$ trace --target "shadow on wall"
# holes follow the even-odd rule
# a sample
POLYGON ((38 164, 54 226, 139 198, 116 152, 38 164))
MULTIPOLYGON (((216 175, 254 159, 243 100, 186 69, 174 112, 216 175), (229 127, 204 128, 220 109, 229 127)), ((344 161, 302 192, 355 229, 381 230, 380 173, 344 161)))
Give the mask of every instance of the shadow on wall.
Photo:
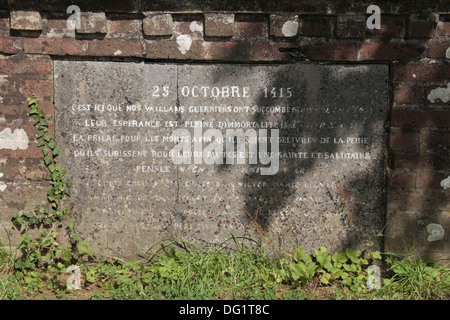
MULTIPOLYGON (((389 145, 390 130, 383 124, 391 121, 392 108, 402 108, 401 104, 393 106, 392 95, 396 83, 390 78, 385 106, 388 110, 387 114, 369 115, 365 114, 340 117, 340 125, 320 130, 307 125, 319 120, 331 123, 336 115, 321 113, 329 106, 344 106, 353 105, 347 97, 354 94, 356 99, 362 87, 358 87, 358 83, 364 83, 364 79, 373 76, 368 74, 360 74, 353 88, 348 88, 345 81, 328 83, 327 77, 317 76, 315 87, 320 89, 313 94, 318 94, 321 98, 313 104, 311 86, 294 102, 298 105, 317 108, 310 113, 282 114, 277 122, 294 122, 306 125, 294 128, 288 127, 280 131, 280 138, 324 136, 337 137, 341 135, 341 128, 357 127, 358 136, 373 138, 380 134, 370 123, 377 120, 382 127, 381 148, 377 150, 380 157, 376 167, 356 176, 339 176, 339 170, 337 177, 345 196, 352 189, 351 200, 356 206, 352 214, 353 227, 356 233, 371 230, 374 236, 380 232, 389 237, 374 237, 382 249, 387 241, 389 250, 402 251, 405 243, 411 246, 420 243, 418 248, 421 254, 443 251, 445 246, 441 241, 431 242, 426 240, 430 232, 426 227, 438 216, 448 211, 448 194, 440 190, 388 190, 396 198, 393 210, 389 202, 388 212, 386 194, 388 180, 386 168, 395 169, 396 157, 405 155, 393 152, 389 145), (395 214, 401 211, 405 213, 396 218, 395 214), (373 216, 368 216, 367 208, 373 216), (333 88, 333 90, 324 90, 324 88, 333 88), (371 207, 368 203, 377 205, 371 207)), ((315 173, 321 167, 319 159, 280 159, 280 170, 276 176, 262 176, 257 172, 252 172, 243 178, 243 184, 250 182, 267 182, 269 187, 262 192, 256 189, 248 189, 245 194, 245 208, 247 223, 255 221, 266 231, 270 229, 272 222, 278 218, 285 208, 295 207, 295 210, 309 210, 308 206, 295 205, 295 199, 304 192, 293 185, 297 182, 309 182, 308 173, 315 173), (280 184, 290 187, 279 188, 280 184)), ((425 165, 431 171, 442 171, 449 159, 447 154, 442 153, 448 146, 448 140, 444 145, 434 150, 420 149, 417 153, 428 153, 428 160, 419 155, 420 160, 429 164, 420 163, 417 167, 408 168, 409 174, 417 175, 417 170, 425 165)), ((345 219, 345 212, 336 189, 333 190, 333 174, 330 170, 328 174, 329 181, 320 181, 327 185, 325 195, 321 193, 322 198, 333 202, 337 211, 341 211, 341 218, 345 219)), ((382 64, 391 63, 384 46, 374 47, 367 61, 356 62, 352 65, 359 65, 376 62, 382 64)), ((317 144, 303 144, 281 143, 279 153, 317 152, 317 144)), ((415 49, 414 58, 399 51, 395 64, 403 65, 424 54, 426 38, 415 49)), ((286 75, 281 73, 273 77, 271 86, 277 88, 286 86, 286 75)), ((407 121, 401 124, 390 124, 399 127, 403 130, 420 130, 416 124, 407 121)), ((347 231, 345 239, 340 239, 343 247, 355 245, 354 238, 347 231)), ((270 120, 270 115, 258 112, 254 115, 252 121, 259 122, 270 120)), ((264 106, 275 106, 278 102, 260 97, 257 104, 264 106)), ((296 220, 291 231, 300 233, 303 228, 302 221, 296 220)), ((339 144, 329 144, 326 151, 330 153, 341 151, 339 144)), ((241 58, 244 54, 239 46, 230 50, 229 56, 232 61, 235 50, 241 58)), ((432 121, 425 126, 439 129, 440 125, 432 121)), ((389 35, 380 38, 380 44, 390 41, 389 35)), ((300 55, 293 55, 293 62, 302 63, 295 58, 300 55)), ((317 75, 309 75, 309 81, 317 75)), ((434 79, 436 75, 430 74, 430 78, 434 79)), ((322 219, 317 219, 317 223, 321 223, 322 219)))

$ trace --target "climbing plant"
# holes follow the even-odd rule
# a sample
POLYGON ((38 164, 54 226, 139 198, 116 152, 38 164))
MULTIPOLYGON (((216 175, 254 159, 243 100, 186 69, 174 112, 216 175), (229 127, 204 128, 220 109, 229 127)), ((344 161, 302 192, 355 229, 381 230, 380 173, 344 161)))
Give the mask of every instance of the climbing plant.
MULTIPOLYGON (((49 172, 50 180, 50 188, 47 193, 47 199, 50 206, 45 208, 35 206, 32 213, 25 212, 14 214, 12 218, 13 227, 20 231, 19 246, 16 248, 21 251, 21 255, 15 260, 14 267, 20 277, 24 272, 58 261, 62 265, 68 265, 72 259, 72 252, 66 247, 57 243, 56 239, 58 234, 58 230, 63 226, 64 219, 69 215, 69 211, 67 207, 62 206, 62 202, 63 198, 70 195, 69 187, 73 184, 70 180, 65 180, 66 171, 58 163, 57 158, 59 151, 54 140, 49 132, 49 125, 44 112, 40 109, 38 100, 35 95, 29 99, 28 106, 30 109, 29 114, 34 118, 34 125, 38 130, 37 137, 37 146, 42 148, 43 157, 43 161, 49 172)), ((72 231, 75 220, 71 218, 68 224, 68 228, 72 231)))

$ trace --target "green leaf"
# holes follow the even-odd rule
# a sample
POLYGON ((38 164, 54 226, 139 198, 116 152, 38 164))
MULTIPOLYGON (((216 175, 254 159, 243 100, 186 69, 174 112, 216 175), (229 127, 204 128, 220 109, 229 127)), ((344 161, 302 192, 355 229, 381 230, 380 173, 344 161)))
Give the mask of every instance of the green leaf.
POLYGON ((53 150, 55 148, 56 144, 54 141, 50 141, 48 144, 49 148, 53 150))
POLYGON ((45 145, 45 141, 43 139, 39 139, 37 145, 37 147, 40 147, 45 145))
POLYGON ((42 150, 44 156, 46 156, 49 152, 50 150, 46 147, 45 146, 42 150))
POLYGON ((44 136, 44 140, 47 142, 49 142, 51 140, 51 136, 48 134, 44 136))
POLYGON ((354 263, 358 263, 359 261, 359 257, 361 253, 360 250, 353 250, 349 248, 346 249, 346 254, 349 259, 354 263))
POLYGON ((79 241, 80 237, 80 235, 78 234, 71 234, 70 237, 76 241, 79 241))
POLYGON ((53 161, 53 157, 51 156, 45 156, 44 159, 44 161, 47 166, 53 161))
POLYGON ((382 259, 380 251, 376 251, 372 253, 372 255, 374 259, 378 259, 380 260, 382 259))
POLYGON ((73 230, 76 220, 75 218, 71 218, 69 221, 68 226, 70 230, 73 230))
POLYGON ((53 156, 55 156, 59 155, 59 149, 57 148, 55 148, 52 153, 53 153, 53 156))
POLYGON ((30 110, 29 115, 39 114, 37 113, 39 113, 37 105, 32 105, 30 110))

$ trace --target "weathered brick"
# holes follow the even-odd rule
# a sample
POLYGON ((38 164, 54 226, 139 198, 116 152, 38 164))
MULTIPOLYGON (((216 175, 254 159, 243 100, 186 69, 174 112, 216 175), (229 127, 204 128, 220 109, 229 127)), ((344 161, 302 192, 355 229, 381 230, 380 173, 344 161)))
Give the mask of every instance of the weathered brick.
POLYGON ((82 54, 82 41, 80 40, 65 38, 23 38, 23 49, 25 53, 34 53, 50 55, 59 55, 57 56, 68 55, 76 56, 82 54))
POLYGON ((40 31, 43 27, 42 20, 41 16, 39 12, 31 11, 11 11, 10 16, 10 26, 11 30, 28 31, 40 31))
POLYGON ((119 57, 143 57, 143 45, 141 41, 137 40, 107 39, 103 40, 91 40, 87 41, 87 47, 86 54, 89 56, 96 56, 119 57))
POLYGON ((180 35, 188 35, 193 40, 202 40, 203 38, 204 32, 203 17, 199 15, 180 15, 175 17, 173 21, 174 25, 174 37, 180 35))
POLYGON ((416 175, 413 171, 409 173, 395 173, 390 175, 388 179, 388 184, 390 188, 399 189, 414 189, 416 186, 416 175))
POLYGON ((445 37, 450 36, 450 17, 449 19, 450 15, 445 17, 440 18, 441 21, 438 22, 437 25, 436 35, 440 37, 445 37))
POLYGON ((366 17, 362 15, 342 15, 337 18, 336 30, 336 34, 338 38, 364 38, 366 34, 366 17))
POLYGON ((317 61, 318 60, 343 61, 356 61, 358 57, 358 44, 353 42, 316 42, 318 43, 313 43, 301 48, 306 58, 317 61))
POLYGON ((163 40, 146 40, 146 58, 151 59, 166 59, 183 60, 187 59, 192 60, 209 60, 210 56, 207 54, 210 43, 198 40, 194 40, 188 45, 179 45, 182 43, 171 39, 167 39, 163 40))
POLYGON ((16 37, 4 37, 0 36, 0 53, 9 54, 15 54, 20 52, 20 41, 23 39, 16 37))
POLYGON ((75 28, 68 28, 67 24, 68 18, 70 15, 65 13, 63 14, 59 13, 47 12, 42 14, 43 24, 43 29, 40 37, 45 38, 75 38, 75 28))
POLYGON ((312 37, 330 37, 333 35, 334 17, 324 16, 320 16, 313 15, 309 16, 300 16, 301 26, 299 33, 303 36, 312 37))
POLYGON ((441 59, 450 58, 450 40, 438 40, 434 41, 430 41, 426 43, 425 57, 435 59, 441 59))
POLYGON ((110 17, 107 22, 108 28, 108 32, 105 38, 112 38, 133 39, 142 39, 142 20, 138 19, 125 19, 110 17))
POLYGON ((365 42, 361 45, 360 54, 360 61, 368 60, 387 61, 398 60, 402 61, 409 60, 415 60, 420 58, 424 49, 420 45, 412 43, 384 42, 365 42))
POLYGON ((279 52, 280 46, 266 42, 256 42, 224 41, 213 41, 205 44, 205 48, 204 58, 208 60, 237 61, 275 61, 282 60, 284 54, 279 52))
POLYGON ((422 130, 421 135, 421 141, 420 148, 421 152, 450 152, 450 131, 422 130))
POLYGON ((421 104, 423 101, 423 89, 421 86, 415 85, 398 85, 394 90, 394 95, 393 99, 395 103, 402 104, 421 104))
POLYGON ((51 80, 25 80, 21 88, 21 90, 22 94, 26 97, 30 97, 34 94, 41 99, 48 97, 51 98, 53 95, 53 85, 51 80))
POLYGON ((450 169, 450 163, 449 154, 447 153, 396 153, 394 162, 395 168, 408 169, 418 169, 441 170, 445 170, 450 169))
POLYGON ((379 37, 387 39, 398 38, 402 38, 405 33, 405 22, 403 17, 396 16, 382 15, 380 22, 380 29, 370 29, 366 28, 366 35, 372 37, 379 37))
POLYGON ((19 160, 17 159, 13 159, 9 158, 7 159, 3 159, 0 163, 0 171, 3 175, 0 177, 0 181, 13 181, 19 174, 19 160))
POLYGON ((298 15, 276 14, 270 14, 270 35, 276 37, 294 37, 298 34, 299 26, 298 15))
POLYGON ((432 173, 428 172, 424 172, 419 175, 418 183, 418 187, 422 189, 435 189, 442 190, 441 181, 447 178, 450 174, 450 173, 445 174, 443 173, 438 173, 434 172, 432 173))
POLYGON ((239 40, 243 40, 256 41, 267 40, 269 32, 268 27, 269 24, 265 17, 262 16, 236 15, 235 20, 236 30, 234 39, 239 40))
POLYGON ((210 37, 232 37, 234 34, 234 28, 235 16, 234 14, 216 13, 204 13, 205 23, 205 36, 210 37))
POLYGON ((10 32, 10 27, 9 16, 8 12, 0 12, 0 35, 3 36, 9 36, 10 32))
POLYGON ((450 119, 450 110, 426 110, 404 109, 393 109, 391 117, 391 125, 395 127, 413 127, 446 128, 450 128, 450 121, 447 120, 450 119))
POLYGON ((394 80, 398 81, 407 82, 446 82, 450 77, 450 64, 445 64, 431 63, 429 64, 395 64, 393 68, 393 74, 394 80))
POLYGON ((408 38, 430 38, 434 37, 436 29, 436 23, 432 21, 410 21, 408 27, 408 32, 407 34, 408 38))
POLYGON ((107 34, 107 21, 106 16, 104 12, 84 12, 82 11, 80 15, 80 28, 76 28, 76 32, 80 34, 107 34))
POLYGON ((148 14, 143 20, 143 31, 145 35, 150 36, 171 36, 173 33, 173 22, 172 15, 168 14, 148 14))
POLYGON ((44 163, 42 159, 24 159, 19 166, 19 171, 22 176, 27 180, 36 181, 49 180, 50 176, 49 172, 44 163))
POLYGON ((418 147, 418 133, 414 132, 393 132, 390 136, 390 146, 392 150, 399 151, 417 151, 418 147))
POLYGON ((34 75, 45 74, 50 75, 51 71, 51 61, 49 58, 24 56, 25 57, 13 56, 8 57, 0 56, 0 70, 1 74, 8 75, 20 75, 18 74, 34 75))

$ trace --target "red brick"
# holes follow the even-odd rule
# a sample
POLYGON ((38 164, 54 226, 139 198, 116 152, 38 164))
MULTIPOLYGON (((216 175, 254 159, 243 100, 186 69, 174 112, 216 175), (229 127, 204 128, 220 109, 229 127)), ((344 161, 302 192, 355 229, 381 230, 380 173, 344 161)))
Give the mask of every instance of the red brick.
POLYGON ((135 40, 128 40, 110 39, 105 40, 93 40, 87 41, 87 52, 86 52, 88 56, 99 56, 122 57, 143 57, 143 46, 141 41, 135 40))
MULTIPOLYGON (((145 56, 149 59, 163 59, 186 60, 186 59, 193 60, 207 60, 211 59, 211 54, 208 53, 208 47, 212 44, 209 42, 205 42, 198 40, 192 41, 190 48, 184 54, 179 50, 179 46, 175 40, 146 40, 146 52, 145 56)), ((215 45, 219 45, 222 42, 214 43, 215 45)))
POLYGON ((111 17, 108 21, 108 32, 105 38, 113 38, 136 39, 142 39, 142 20, 131 20, 129 19, 125 20, 111 17))
POLYGON ((301 22, 301 28, 300 34, 304 36, 311 37, 328 37, 332 36, 334 22, 334 18, 326 16, 317 16, 303 16, 300 18, 301 22))
POLYGON ((421 141, 420 148, 421 152, 450 152, 450 132, 446 131, 422 130, 421 135, 421 141))
POLYGON ((450 110, 427 110, 401 109, 395 109, 392 111, 391 122, 391 126, 398 127, 424 127, 449 128, 450 126, 450 110))
POLYGON ((394 102, 401 104, 420 104, 423 100, 423 91, 422 87, 417 86, 413 85, 402 85, 397 87, 396 87, 394 91, 394 96, 393 98, 394 102))
POLYGON ((6 159, 6 161, 2 163, 0 163, 0 171, 3 175, 0 179, 2 181, 13 181, 19 174, 19 161, 18 159, 14 159, 8 158, 10 159, 6 159))
POLYGON ((273 46, 267 42, 256 42, 226 41, 221 42, 209 42, 206 44, 204 58, 208 60, 242 61, 244 60, 251 61, 269 61, 273 60, 274 56, 279 56, 278 47, 273 46))
POLYGON ((15 56, 9 57, 0 57, 0 70, 1 74, 8 75, 18 75, 22 74, 25 75, 38 75, 42 74, 51 75, 51 60, 48 58, 42 58, 20 57, 15 56))
POLYGON ((235 24, 236 28, 235 35, 235 39, 240 40, 267 40, 269 32, 268 27, 268 22, 266 19, 258 17, 249 17, 247 16, 243 17, 235 16, 235 24))
POLYGON ((390 188, 401 189, 414 189, 416 186, 416 176, 414 172, 410 172, 412 173, 391 174, 388 179, 388 183, 390 188))
POLYGON ((437 30, 436 34, 439 36, 445 37, 450 36, 450 21, 439 21, 439 22, 437 26, 437 30))
POLYGON ((212 13, 204 13, 205 21, 205 36, 210 37, 232 37, 234 34, 234 24, 235 18, 234 14, 212 13))
POLYGON ((34 143, 30 143, 27 149, 23 150, 22 149, 12 150, 7 150, 3 149, 1 152, 3 157, 15 159, 42 159, 42 150, 34 143))
POLYGON ((388 39, 395 38, 400 38, 404 35, 405 23, 403 18, 398 16, 392 16, 382 15, 380 25, 380 29, 366 29, 366 35, 372 37, 379 37, 388 39))
POLYGON ((358 54, 358 44, 351 42, 320 42, 318 43, 312 43, 303 48, 302 47, 303 52, 308 59, 313 60, 320 60, 343 61, 356 61, 358 54))
POLYGON ((390 134, 390 146, 393 150, 398 151, 417 151, 418 145, 418 133, 414 132, 395 132, 390 134))
POLYGON ((20 163, 20 171, 23 176, 28 180, 34 181, 49 180, 50 176, 49 172, 44 164, 42 157, 41 159, 26 159, 20 163))
POLYGON ((409 21, 408 30, 408 38, 431 38, 434 36, 436 29, 436 23, 435 23, 431 21, 409 21))
POLYGON ((450 64, 442 64, 434 63, 432 64, 395 64, 393 68, 393 74, 394 80, 398 81, 409 82, 446 82, 450 77, 450 64))
POLYGON ((0 12, 0 35, 7 36, 9 36, 10 32, 9 25, 9 14, 6 12, 0 12))
POLYGON ((274 14, 270 15, 270 35, 276 37, 293 37, 297 36, 298 32, 298 16, 296 15, 280 14, 274 14), (296 23, 295 24, 295 28, 292 29, 290 35, 286 35, 283 31, 283 27, 288 21, 296 23))
POLYGON ((438 173, 422 173, 419 175, 418 186, 419 188, 426 189, 442 189, 441 184, 440 186, 441 181, 447 178, 450 174, 438 173))
POLYGON ((446 52, 450 46, 450 40, 445 40, 443 41, 432 41, 427 43, 425 53, 425 57, 435 59, 445 59, 446 57, 446 52))
POLYGON ((173 19, 171 14, 148 14, 143 20, 143 31, 145 35, 152 36, 168 36, 172 35, 173 31, 173 19))
POLYGON ((391 212, 389 209, 397 211, 415 211, 415 212, 423 210, 430 209, 434 212, 440 209, 441 210, 445 208, 448 202, 448 193, 442 192, 431 192, 433 193, 415 191, 409 190, 411 191, 407 191, 391 192, 388 196, 388 210, 391 212))
POLYGON ((51 97, 53 96, 53 88, 52 81, 50 80, 26 80, 22 86, 21 90, 24 96, 27 97, 31 97, 34 93, 39 99, 51 97))
POLYGON ((18 38, 6 37, 0 37, 0 53, 10 54, 14 54, 20 52, 20 51, 21 50, 16 48, 17 44, 17 41, 21 39, 18 38))
POLYGON ((23 47, 25 53, 35 53, 51 55, 71 55, 76 56, 82 54, 82 41, 73 39, 65 38, 24 38, 23 47))
POLYGON ((395 60, 415 60, 420 58, 424 49, 418 44, 406 43, 390 42, 386 43, 382 42, 366 42, 361 45, 360 54, 360 60, 364 61, 365 60, 388 61, 395 60))
POLYGON ((394 155, 395 159, 395 168, 408 169, 418 169, 441 170, 446 170, 450 168, 450 161, 448 153, 397 153, 394 155))
POLYGON ((364 38, 366 34, 367 29, 366 22, 366 17, 362 15, 346 15, 342 16, 338 16, 337 20, 336 29, 336 34, 338 38, 364 38))

